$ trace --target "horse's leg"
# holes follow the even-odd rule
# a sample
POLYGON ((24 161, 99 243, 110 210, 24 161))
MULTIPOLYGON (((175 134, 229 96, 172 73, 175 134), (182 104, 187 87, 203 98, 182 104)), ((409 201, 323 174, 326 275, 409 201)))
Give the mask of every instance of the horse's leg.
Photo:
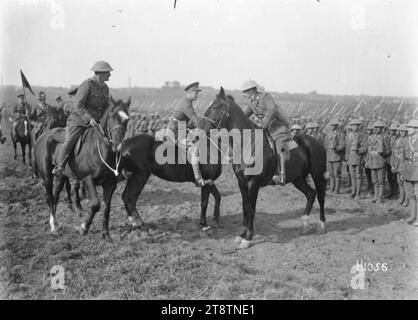
MULTIPOLYGON (((67 177, 63 176, 60 179, 59 177, 58 183, 55 188, 53 198, 53 207, 54 217, 55 227, 58 227, 58 224, 55 219, 55 216, 57 208, 57 202, 58 204, 60 194, 63 188, 66 181, 67 177)), ((52 230, 52 227, 51 228, 52 230)))
POLYGON ((68 207, 73 213, 74 211, 74 209, 72 203, 71 189, 71 185, 70 181, 68 177, 67 176, 65 180, 66 194, 67 192, 68 207))
POLYGON ((299 178, 293 182, 294 186, 304 194, 307 200, 306 206, 304 211, 304 215, 301 217, 302 221, 302 224, 303 232, 307 231, 308 225, 309 216, 312 209, 312 207, 316 197, 316 191, 310 187, 307 183, 305 178, 299 178))
POLYGON ((23 164, 26 164, 25 159, 25 143, 24 143, 21 141, 20 143, 21 147, 23 162, 23 164))
POLYGON ((47 203, 50 209, 50 220, 49 218, 50 229, 51 233, 56 233, 56 229, 55 214, 56 212, 54 206, 53 184, 53 178, 52 174, 47 173, 46 177, 44 181, 44 186, 46 190, 47 199, 47 203))
POLYGON ((210 190, 215 200, 214 209, 214 213, 213 218, 216 224, 219 224, 220 210, 221 195, 215 184, 213 184, 210 190))
POLYGON ((325 211, 324 207, 326 190, 326 186, 327 182, 325 178, 322 176, 318 177, 314 177, 314 181, 317 194, 317 197, 320 208, 320 221, 321 219, 320 227, 323 233, 324 231, 325 233, 325 220, 326 222, 325 215, 325 211))
POLYGON ((80 215, 81 217, 82 205, 81 207, 80 190, 80 180, 77 180, 74 187, 75 194, 76 200, 76 208, 80 211, 80 215))
POLYGON ((136 205, 138 198, 150 175, 150 172, 143 172, 141 173, 135 172, 128 178, 125 189, 122 194, 122 198, 124 202, 126 211, 127 211, 129 221, 131 222, 133 226, 138 226, 147 229, 149 229, 144 222, 140 216, 136 208, 136 205))
POLYGON ((201 188, 201 207, 200 224, 202 227, 203 231, 206 231, 210 229, 210 228, 207 224, 206 218, 206 214, 209 200, 210 190, 211 186, 207 185, 201 188))
POLYGON ((236 243, 241 243, 241 242, 244 238, 246 236, 247 230, 248 215, 247 215, 250 208, 249 198, 248 191, 248 183, 239 179, 238 178, 238 183, 240 190, 242 198, 243 221, 243 228, 240 234, 236 238, 234 241, 236 243))
POLYGON ((30 141, 28 144, 28 151, 29 165, 30 169, 32 166, 32 144, 30 141))
POLYGON ((14 153, 14 160, 18 159, 17 158, 17 143, 14 139, 13 141, 14 153))
POLYGON ((81 226, 81 231, 82 235, 86 235, 88 232, 95 215, 100 209, 100 201, 98 197, 96 187, 94 183, 92 178, 90 176, 85 179, 89 192, 90 198, 90 207, 91 205, 90 213, 87 219, 81 226))
POLYGON ((109 242, 112 242, 109 231, 109 218, 111 206, 111 202, 112 196, 115 190, 117 185, 116 181, 110 181, 105 185, 103 187, 103 197, 105 204, 105 208, 103 216, 103 222, 102 235, 103 239, 104 239, 109 242))
POLYGON ((249 182, 248 190, 248 194, 249 208, 247 212, 247 226, 245 238, 241 241, 239 248, 241 249, 245 249, 249 248, 250 244, 251 239, 252 240, 254 233, 254 221, 256 209, 256 205, 258 196, 259 189, 260 187, 258 182, 253 180, 249 182))

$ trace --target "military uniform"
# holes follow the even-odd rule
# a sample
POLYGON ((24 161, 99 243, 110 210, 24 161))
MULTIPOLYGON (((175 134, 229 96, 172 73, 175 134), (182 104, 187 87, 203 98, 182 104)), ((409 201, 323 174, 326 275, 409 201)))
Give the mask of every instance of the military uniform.
POLYGON ((184 121, 187 127, 190 123, 194 126, 197 126, 199 119, 198 115, 195 112, 192 104, 192 100, 186 97, 184 97, 176 104, 172 112, 169 123, 168 127, 174 134, 176 141, 178 138, 178 126, 180 121, 184 121))
MULTIPOLYGON (((335 129, 331 129, 326 133, 325 140, 325 145, 327 152, 328 170, 330 174, 330 192, 338 194, 340 186, 341 180, 341 176, 342 162, 344 158, 345 142, 345 137, 344 133, 335 129)), ((331 125, 337 125, 339 122, 331 122, 331 125)))
MULTIPOLYGON (((391 169, 392 173, 396 175, 398 187, 399 187, 399 201, 401 205, 406 206, 408 205, 408 197, 406 197, 406 193, 404 180, 402 178, 402 173, 404 162, 405 162, 404 151, 406 147, 407 139, 406 135, 405 137, 399 136, 395 141, 392 149, 391 164, 391 169)), ((408 129, 405 127, 406 131, 408 129)))
MULTIPOLYGON (((351 185, 352 191, 351 196, 356 198, 360 198, 361 189, 362 167, 362 152, 364 152, 364 148, 362 148, 361 134, 357 131, 352 131, 347 134, 346 139, 346 159, 349 170, 349 174, 351 178, 351 185)), ((361 123, 355 122, 357 123, 352 122, 351 124, 361 125, 361 123)))
POLYGON ((290 139, 289 128, 291 124, 291 121, 281 108, 277 106, 270 94, 265 92, 258 92, 251 100, 251 102, 244 112, 248 116, 255 114, 259 120, 262 128, 268 131, 275 144, 277 152, 280 156, 280 168, 282 176, 281 183, 285 183, 285 161, 290 160, 290 152, 287 143, 290 139))
MULTIPOLYGON (((410 204, 411 216, 408 220, 408 223, 418 226, 417 215, 418 181, 418 133, 415 133, 408 137, 405 144, 404 153, 404 157, 405 161, 403 165, 403 177, 405 181, 406 188, 410 204)), ((414 130, 418 130, 418 120, 412 120, 406 125, 414 130)))
POLYGON ((388 148, 387 141, 382 134, 373 134, 368 137, 367 156, 366 160, 367 166, 371 171, 371 178, 374 189, 375 197, 372 202, 381 201, 383 195, 384 185, 384 172, 385 160, 384 156, 386 153, 388 148))
MULTIPOLYGON (((25 126, 30 125, 30 121, 29 118, 31 114, 31 107, 28 103, 24 102, 20 102, 15 105, 13 110, 15 119, 12 125, 12 134, 15 138, 16 134, 16 128, 19 121, 22 120, 26 122, 25 126)), ((29 129, 28 127, 25 128, 29 129)))
POLYGON ((99 122, 109 106, 109 89, 105 83, 100 83, 94 78, 90 78, 81 84, 77 91, 74 102, 74 109, 68 118, 65 134, 65 140, 60 152, 57 163, 63 167, 65 164, 65 158, 74 147, 78 139, 93 118, 97 122, 99 122))

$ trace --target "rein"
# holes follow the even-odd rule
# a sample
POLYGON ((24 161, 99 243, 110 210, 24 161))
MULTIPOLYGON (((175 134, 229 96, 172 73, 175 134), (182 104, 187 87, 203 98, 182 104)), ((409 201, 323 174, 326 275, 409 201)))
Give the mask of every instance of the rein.
MULTIPOLYGON (((101 153, 99 144, 99 140, 97 138, 97 148, 100 159, 105 166, 111 171, 112 171, 117 178, 119 175, 119 167, 122 155, 118 151, 114 152, 116 153, 116 159, 115 157, 116 165, 114 170, 107 162, 106 162, 101 153)), ((113 130, 120 129, 122 130, 124 136, 125 131, 124 127, 122 125, 118 124, 107 130, 107 135, 102 127, 103 126, 97 125, 96 127, 101 134, 102 134, 104 138, 106 143, 110 142, 112 144, 114 143, 110 137, 110 134, 113 130)), ((107 123, 108 115, 106 115, 106 125, 107 123)))

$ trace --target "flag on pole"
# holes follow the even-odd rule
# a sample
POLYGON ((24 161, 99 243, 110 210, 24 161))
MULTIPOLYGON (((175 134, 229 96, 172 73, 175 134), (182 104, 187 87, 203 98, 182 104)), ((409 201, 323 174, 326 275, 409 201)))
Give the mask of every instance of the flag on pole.
POLYGON ((29 89, 29 91, 33 94, 31 95, 35 95, 30 85, 23 72, 22 71, 21 69, 20 71, 22 83, 23 88, 25 88, 29 89))

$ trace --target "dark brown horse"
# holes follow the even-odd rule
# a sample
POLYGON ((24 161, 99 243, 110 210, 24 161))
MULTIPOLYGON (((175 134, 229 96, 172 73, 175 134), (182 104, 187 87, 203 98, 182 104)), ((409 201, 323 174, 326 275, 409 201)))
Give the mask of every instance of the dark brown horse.
MULTIPOLYGON (((156 141, 152 136, 145 134, 141 134, 125 140, 122 146, 121 151, 123 162, 123 168, 132 173, 127 182, 126 187, 122 195, 129 218, 134 224, 147 230, 149 230, 140 216, 136 208, 137 200, 151 173, 164 180, 175 182, 195 182, 192 166, 187 160, 182 163, 175 161, 171 163, 163 163, 157 160, 159 150, 166 144, 171 145, 173 151, 174 159, 178 159, 178 155, 185 157, 185 150, 177 145, 167 142, 156 141)), ((201 188, 201 205, 200 224, 204 231, 209 229, 206 218, 206 213, 210 194, 212 194, 215 200, 214 211, 214 219, 215 223, 219 222, 221 196, 215 184, 210 184, 201 188)), ((218 153, 217 157, 218 163, 213 164, 208 160, 209 163, 200 165, 203 178, 215 181, 220 175, 222 171, 222 161, 220 149, 215 145, 214 150, 218 153)), ((207 150, 211 150, 210 144, 217 144, 217 141, 211 141, 207 141, 208 146, 207 150)))
POLYGON ((14 149, 14 159, 17 160, 17 144, 19 143, 21 147, 22 154, 23 164, 26 164, 25 157, 26 159, 26 145, 28 146, 28 150, 29 166, 32 167, 32 141, 31 136, 32 126, 29 119, 25 117, 21 116, 17 119, 17 123, 15 132, 12 132, 13 126, 10 130, 10 134, 14 149))
POLYGON ((83 235, 87 234, 95 215, 100 209, 100 201, 97 194, 96 186, 102 186, 105 205, 103 220, 102 236, 106 240, 111 241, 109 230, 109 218, 111 199, 117 185, 119 173, 120 154, 119 150, 126 131, 128 117, 128 109, 131 102, 130 98, 126 103, 120 100, 116 102, 111 98, 109 107, 102 119, 99 126, 87 128, 81 138, 83 142, 81 145, 77 144, 74 150, 68 156, 68 163, 65 168, 63 177, 59 179, 55 191, 53 191, 53 178, 52 171, 65 136, 65 128, 55 128, 40 136, 35 145, 35 159, 39 173, 43 180, 47 196, 47 200, 50 210, 50 222, 51 232, 56 233, 56 224, 55 220, 56 208, 66 177, 82 180, 86 183, 89 191, 91 211, 88 218, 81 226, 80 230, 83 235))
MULTIPOLYGON (((307 135, 301 134, 293 138, 298 145, 290 151, 290 160, 285 162, 286 176, 286 183, 291 183, 306 196, 307 202, 302 219, 302 225, 305 231, 308 226, 308 219, 316 196, 317 196, 320 208, 321 229, 325 231, 325 220, 324 209, 326 182, 326 150, 318 141, 307 135), (316 191, 309 186, 306 181, 308 174, 312 176, 315 185, 316 191)), ((271 179, 275 172, 277 164, 277 158, 269 143, 266 133, 262 131, 262 145, 255 145, 255 133, 250 141, 253 149, 257 147, 261 148, 261 159, 255 159, 255 163, 233 163, 233 169, 237 178, 242 197, 243 215, 243 230, 236 239, 236 243, 240 242, 240 248, 248 248, 253 237, 254 229, 254 219, 258 194, 260 187, 271 184, 271 179), (257 174, 246 174, 246 169, 256 166, 257 161, 261 161, 261 171, 257 174)), ((255 132, 255 126, 230 95, 226 96, 222 87, 220 92, 215 99, 204 113, 205 118, 200 121, 199 127, 206 132, 214 128, 219 129, 224 128, 230 131, 234 129, 242 133, 245 129, 255 132)))
MULTIPOLYGON (((42 134, 52 129, 57 128, 64 128, 68 117, 65 113, 63 109, 59 109, 51 106, 48 106, 46 113, 46 117, 43 123, 40 123, 39 129, 32 130, 32 137, 35 142, 42 134)), ((76 207, 79 211, 81 216, 82 210, 80 192, 81 183, 78 179, 75 183, 74 188, 76 203, 76 207)), ((69 207, 70 211, 74 211, 72 203, 71 187, 70 178, 66 177, 64 183, 66 190, 69 207)), ((34 175, 37 179, 39 176, 36 162, 35 160, 34 167, 34 175)), ((85 188, 83 184, 83 188, 81 188, 84 198, 85 196, 85 188)), ((33 120, 37 120, 36 116, 33 120)))

